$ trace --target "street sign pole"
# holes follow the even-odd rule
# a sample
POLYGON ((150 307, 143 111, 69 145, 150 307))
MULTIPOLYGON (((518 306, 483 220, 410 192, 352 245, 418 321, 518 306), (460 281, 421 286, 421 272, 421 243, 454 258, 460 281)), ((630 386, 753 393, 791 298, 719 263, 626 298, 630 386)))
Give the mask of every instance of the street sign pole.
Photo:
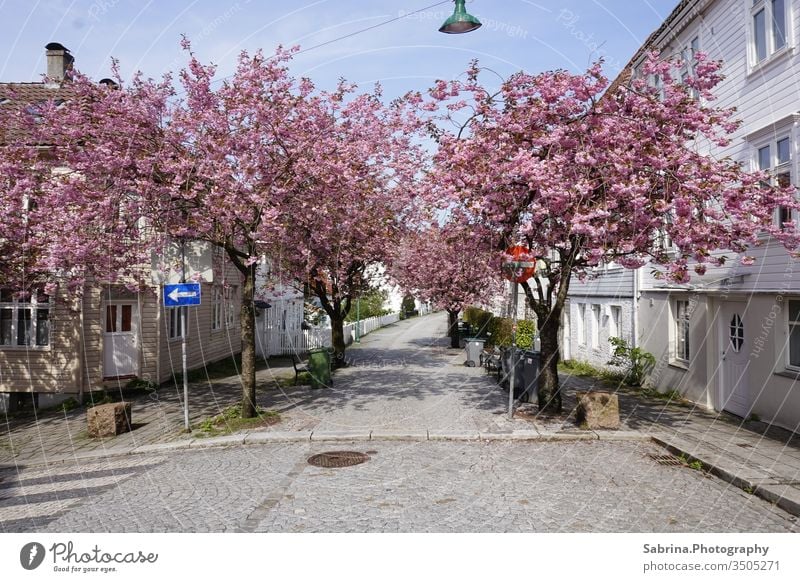
MULTIPOLYGON (((184 395, 184 411, 185 431, 191 432, 189 420, 188 385, 187 362, 187 356, 186 335, 187 329, 186 321, 188 314, 188 308, 178 307, 181 324, 182 340, 182 372, 184 395)), ((181 284, 186 284, 185 253, 185 240, 181 239, 181 259, 182 265, 181 284)))
POLYGON ((186 335, 187 330, 186 319, 188 308, 184 307, 178 307, 181 320, 182 338, 182 369, 184 400, 184 412, 185 430, 190 433, 189 415, 188 392, 187 356, 186 335))
POLYGON ((522 246, 517 245, 507 248, 506 253, 508 261, 504 263, 504 275, 513 285, 511 290, 512 318, 511 367, 509 375, 509 388, 508 415, 509 421, 513 419, 514 394, 516 370, 518 358, 516 341, 518 302, 518 284, 527 281, 536 274, 536 259, 529 249, 522 246))
POLYGON ((518 284, 515 279, 512 283, 512 332, 511 355, 511 363, 508 408, 508 416, 509 420, 513 420, 513 412, 515 381, 515 376, 517 364, 516 334, 517 326, 518 298, 518 284))

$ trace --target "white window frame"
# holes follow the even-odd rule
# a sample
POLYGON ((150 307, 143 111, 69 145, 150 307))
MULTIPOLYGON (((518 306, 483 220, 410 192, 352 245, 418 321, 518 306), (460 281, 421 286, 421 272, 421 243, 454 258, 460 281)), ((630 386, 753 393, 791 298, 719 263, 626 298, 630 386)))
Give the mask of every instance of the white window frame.
POLYGON ((598 351, 600 347, 600 329, 601 307, 599 304, 591 304, 591 348, 598 351))
POLYGON ((49 297, 37 291, 30 292, 30 299, 26 301, 17 294, 9 290, 3 290, 0 299, 0 342, 3 341, 3 322, 9 322, 9 339, 11 343, 0 343, 0 349, 49 349, 51 341, 52 326, 51 319, 52 303, 49 297), (24 343, 19 343, 19 316, 26 311, 30 311, 30 330, 24 343), (41 322, 46 322, 46 336, 41 344, 39 336, 41 322), (39 319, 42 314, 46 314, 44 318, 39 319), (3 315, 10 315, 10 321, 8 317, 3 315))
POLYGON ((577 327, 578 337, 578 345, 587 345, 587 336, 586 329, 587 331, 586 312, 586 304, 581 303, 577 305, 578 309, 577 327))
POLYGON ((609 337, 616 337, 621 338, 621 306, 615 305, 611 305, 609 312, 609 337))
MULTIPOLYGON (((680 53, 679 53, 682 64, 679 73, 680 79, 683 84, 688 77, 694 76, 695 55, 702 50, 701 36, 699 31, 695 31, 688 36, 686 41, 681 44, 680 53)), ((695 100, 699 100, 700 95, 697 89, 691 88, 689 92, 695 100)))
POLYGON ((235 327, 237 322, 236 313, 236 302, 238 295, 238 287, 234 286, 229 286, 224 288, 224 305, 226 328, 231 329, 235 327))
POLYGON ((674 302, 674 331, 675 337, 673 358, 678 362, 689 363, 691 355, 690 325, 691 309, 690 301, 685 299, 676 299, 674 302))
MULTIPOLYGON (((795 184, 795 172, 794 168, 795 158, 794 133, 788 128, 783 131, 776 133, 768 139, 753 143, 754 156, 753 163, 755 169, 768 172, 770 176, 770 184, 775 185, 782 185, 795 184), (788 158, 781 160, 779 144, 788 141, 788 158), (788 183, 780 180, 779 176, 788 176, 788 183), (764 150, 767 150, 767 159, 763 158, 764 150)), ((782 227, 783 223, 795 218, 790 210, 780 206, 775 212, 773 219, 774 225, 782 227)))
POLYGON ((749 60, 752 70, 768 62, 774 57, 787 51, 791 45, 792 27, 791 22, 791 1, 781 0, 783 7, 783 20, 782 43, 780 45, 780 35, 776 34, 775 26, 777 22, 774 13, 774 4, 779 0, 745 0, 747 7, 746 13, 748 17, 748 48, 749 60), (765 44, 764 48, 765 54, 759 58, 757 43, 756 15, 763 13, 764 39, 765 44))
MULTIPOLYGON (((800 329, 800 299, 790 299, 788 302, 786 312, 787 337, 786 352, 786 369, 796 372, 800 372, 800 359, 794 363, 792 361, 792 332, 795 328, 800 329), (798 308, 798 315, 793 322, 791 317, 792 307, 794 306, 798 308)), ((798 337, 798 341, 800 341, 800 337, 798 337)))
POLYGON ((223 329, 223 288, 217 285, 212 288, 212 318, 211 327, 212 331, 218 331, 223 329))
POLYGON ((168 308, 167 325, 168 340, 178 340, 188 336, 188 307, 183 306, 181 307, 174 307, 168 308))

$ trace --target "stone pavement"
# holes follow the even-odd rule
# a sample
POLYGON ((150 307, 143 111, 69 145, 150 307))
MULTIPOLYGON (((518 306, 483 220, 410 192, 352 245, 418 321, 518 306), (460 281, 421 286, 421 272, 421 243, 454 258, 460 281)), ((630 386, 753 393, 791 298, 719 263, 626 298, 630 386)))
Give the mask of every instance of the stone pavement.
MULTIPOLYGON (((317 442, 264 444, 242 447, 196 449, 161 455, 133 455, 0 471, 0 532, 446 532, 800 532, 799 519, 706 473, 681 466, 661 466, 650 457, 665 452, 651 441, 608 442, 595 440, 580 442, 486 442, 376 441, 349 443, 346 447, 370 456, 364 464, 338 469, 314 467, 307 462, 308 456, 340 446, 317 442)), ((534 554, 514 557, 530 562, 534 554)))
MULTIPOLYGON (((464 351, 449 350, 444 336, 446 318, 440 314, 404 321, 364 337, 361 345, 348 350, 351 367, 336 372, 332 389, 311 390, 306 386, 277 387, 272 378, 293 376, 291 365, 259 372, 259 405, 281 412, 282 421, 274 426, 212 439, 182 434, 181 393, 165 388, 133 402, 134 431, 111 439, 90 440, 86 435, 85 412, 76 411, 34 419, 9 421, 0 426, 0 466, 14 468, 81 459, 87 462, 130 453, 165 454, 172 450, 248 444, 259 445, 287 442, 342 441, 496 441, 615 440, 654 441, 673 452, 701 462, 707 470, 739 488, 755 494, 796 515, 800 515, 800 442, 797 436, 781 430, 680 404, 645 398, 632 391, 619 390, 623 426, 621 431, 582 431, 574 423, 574 391, 594 386, 588 379, 564 377, 566 414, 556 417, 517 414, 512 421, 507 418, 507 395, 479 368, 463 367, 464 351)), ((190 407, 193 423, 216 414, 240 398, 240 388, 235 378, 191 386, 190 407)))

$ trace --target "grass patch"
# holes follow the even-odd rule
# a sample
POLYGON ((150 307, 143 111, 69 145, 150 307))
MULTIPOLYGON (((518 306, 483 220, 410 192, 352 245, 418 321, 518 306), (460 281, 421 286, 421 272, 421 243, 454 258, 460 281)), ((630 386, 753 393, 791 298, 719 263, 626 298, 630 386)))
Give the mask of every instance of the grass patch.
POLYGON ((241 404, 236 404, 225 408, 220 414, 203 420, 195 427, 198 432, 198 436, 209 437, 231 434, 243 430, 263 427, 275 424, 280 421, 280 414, 271 410, 265 410, 258 406, 256 412, 256 417, 252 418, 241 418, 241 404))
POLYGON ((580 377, 585 377, 597 379, 604 383, 607 387, 617 387, 624 384, 625 373, 596 367, 586 362, 574 360, 559 361, 558 368, 560 372, 580 377))
MULTIPOLYGON (((188 371, 187 378, 190 383, 204 382, 210 380, 215 380, 237 375, 242 371, 241 360, 241 354, 236 355, 209 363, 204 366, 188 371)), ((256 371, 267 369, 267 362, 262 358, 256 357, 256 371)), ((174 384, 182 385, 183 381, 183 375, 179 371, 174 374, 174 384)), ((172 384, 173 380, 169 380, 166 384, 172 384)))
POLYGON ((290 388, 296 386, 307 386, 311 384, 311 375, 307 372, 303 372, 298 375, 296 383, 294 375, 289 375, 278 377, 273 377, 267 385, 258 386, 261 390, 270 390, 278 388, 290 388))
POLYGON ((635 391, 641 395, 650 398, 666 401, 677 404, 689 404, 678 391, 673 389, 665 392, 661 392, 651 387, 642 387, 632 386, 625 383, 625 374, 622 372, 598 368, 588 363, 574 360, 567 360, 560 362, 558 366, 561 373, 569 374, 581 377, 593 378, 599 380, 608 387, 617 388, 624 386, 635 391))
POLYGON ((682 395, 678 391, 673 389, 665 392, 661 392, 653 388, 648 387, 640 389, 641 394, 648 397, 678 403, 684 403, 685 401, 682 395))

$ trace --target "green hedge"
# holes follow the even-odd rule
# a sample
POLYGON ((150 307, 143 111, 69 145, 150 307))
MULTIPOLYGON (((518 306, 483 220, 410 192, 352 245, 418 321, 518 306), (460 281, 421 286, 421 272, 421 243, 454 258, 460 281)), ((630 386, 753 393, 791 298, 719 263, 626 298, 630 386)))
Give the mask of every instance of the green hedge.
POLYGON ((485 337, 490 330, 490 324, 494 316, 489 312, 476 307, 467 307, 464 311, 463 320, 470 325, 475 335, 481 337, 485 337))
MULTIPOLYGON (((475 307, 467 307, 464 311, 463 320, 469 323, 477 336, 484 336, 488 334, 487 345, 492 346, 505 347, 512 345, 512 318, 494 317, 490 312, 475 307)), ((530 349, 533 344, 533 339, 536 333, 536 326, 533 320, 519 320, 517 326, 517 346, 524 349, 530 349)))
POLYGON ((506 347, 511 345, 512 335, 512 322, 511 318, 493 317, 490 323, 490 332, 491 334, 488 342, 490 346, 506 347))

